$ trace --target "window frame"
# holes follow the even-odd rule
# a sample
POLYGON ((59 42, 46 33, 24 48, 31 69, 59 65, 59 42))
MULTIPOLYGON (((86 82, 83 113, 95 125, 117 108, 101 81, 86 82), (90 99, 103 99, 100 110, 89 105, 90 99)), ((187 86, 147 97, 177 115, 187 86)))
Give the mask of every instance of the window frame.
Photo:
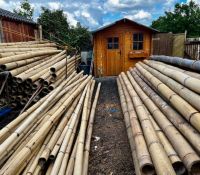
POLYGON ((107 49, 110 50, 115 50, 119 49, 119 37, 113 36, 115 37, 107 37, 107 49))
POLYGON ((133 33, 132 38, 132 50, 134 50, 139 51, 144 50, 144 33, 142 32, 136 32, 138 33, 133 33), (135 35, 137 35, 136 39, 137 37, 137 40, 135 40, 135 39, 135 35), (142 44, 141 47, 140 49, 140 44, 142 44), (136 45, 136 49, 135 47, 136 45))

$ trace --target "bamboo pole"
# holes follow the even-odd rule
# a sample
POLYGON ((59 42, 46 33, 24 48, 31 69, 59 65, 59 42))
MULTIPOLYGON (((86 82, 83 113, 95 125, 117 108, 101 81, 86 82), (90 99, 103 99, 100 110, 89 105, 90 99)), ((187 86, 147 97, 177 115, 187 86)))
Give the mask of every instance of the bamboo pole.
POLYGON ((186 120, 169 105, 153 90, 138 76, 136 71, 132 69, 131 70, 132 76, 133 76, 135 80, 142 89, 151 99, 156 105, 163 113, 167 118, 183 135, 192 145, 198 153, 199 155, 200 151, 200 134, 192 127, 190 125, 186 120))
MULTIPOLYGON (((57 88, 53 91, 52 92, 54 93, 50 94, 50 95, 34 112, 35 113, 32 113, 26 121, 21 125, 19 126, 21 127, 17 128, 15 132, 11 134, 11 136, 4 141, 0 146, 0 158, 2 154, 7 148, 9 144, 10 147, 13 143, 13 140, 17 139, 18 136, 23 133, 23 130, 39 115, 44 109, 44 108, 48 106, 54 98, 58 95, 60 91, 64 86, 67 81, 68 80, 64 81, 63 82, 58 88, 57 88)), ((85 82, 87 82, 91 77, 91 76, 87 78, 85 82)))
POLYGON ((151 73, 157 78, 164 83, 170 88, 174 90, 177 94, 183 98, 193 106, 197 109, 200 110, 200 108, 198 104, 199 102, 200 104, 200 96, 194 92, 188 89, 184 86, 180 84, 172 79, 155 70, 148 66, 143 64, 143 67, 151 73))
POLYGON ((65 152, 71 136, 73 128, 74 128, 78 116, 79 111, 82 109, 83 102, 88 88, 88 84, 84 89, 83 93, 82 94, 78 104, 73 114, 72 119, 69 126, 69 129, 68 129, 66 134, 64 138, 64 141, 61 146, 57 156, 55 160, 54 166, 52 170, 51 175, 57 174, 59 171, 63 157, 64 157, 64 152, 65 152))
MULTIPOLYGON (((135 173, 136 175, 140 175, 142 174, 140 170, 139 163, 136 151, 135 143, 134 141, 131 127, 130 118, 128 111, 127 103, 125 97, 125 95, 123 91, 122 86, 118 78, 117 80, 118 90, 120 98, 121 105, 124 117, 124 120, 126 127, 128 137, 131 148, 132 154, 133 164, 134 162, 135 173)), ((88 175, 86 174, 88 173, 84 174, 84 175, 88 175)))
POLYGON ((136 64, 137 69, 138 69, 143 76, 148 77, 149 81, 150 80, 154 87, 156 87, 159 92, 167 99, 168 99, 171 104, 182 114, 185 118, 189 122, 199 131, 200 131, 200 114, 196 109, 192 107, 189 103, 179 96, 172 90, 158 79, 155 77, 141 66, 141 64, 136 64))
POLYGON ((173 69, 177 71, 181 72, 193 77, 194 78, 200 79, 200 75, 197 73, 182 69, 171 65, 169 65, 165 63, 157 61, 151 60, 152 61, 158 63, 156 64, 160 64, 167 67, 171 69, 173 69))
POLYGON ((74 168, 74 170, 73 174, 76 175, 82 175, 83 163, 83 153, 85 141, 85 135, 87 127, 88 120, 89 116, 88 109, 89 108, 90 86, 88 86, 88 87, 84 101, 83 108, 81 123, 79 134, 77 146, 76 157, 74 168))
POLYGON ((119 81, 122 86, 123 92, 125 96, 125 100, 124 103, 127 102, 127 111, 130 117, 131 128, 134 142, 139 165, 140 169, 140 171, 144 174, 155 174, 155 169, 153 164, 151 158, 147 145, 145 140, 144 133, 140 125, 138 117, 135 110, 130 96, 128 92, 122 79, 121 75, 119 75, 119 81))
POLYGON ((193 60, 180 58, 181 57, 177 57, 161 56, 163 55, 159 56, 154 56, 156 55, 152 56, 149 58, 154 60, 163 62, 168 63, 179 66, 191 69, 199 72, 200 70, 200 61, 193 60))
POLYGON ((135 108, 138 115, 139 121, 140 119, 141 124, 144 134, 153 162, 155 166, 156 172, 158 175, 161 174, 173 174, 175 175, 175 173, 172 166, 170 161, 163 147, 160 142, 149 118, 147 113, 135 91, 132 87, 130 82, 124 73, 121 74, 124 82, 125 83, 130 94, 135 108), (151 135, 149 134, 150 132, 151 134, 151 135))
POLYGON ((88 173, 88 168, 89 156, 91 140, 92 136, 93 126, 95 115, 95 111, 97 104, 99 96, 101 85, 101 83, 99 83, 97 88, 96 92, 92 106, 90 115, 89 120, 88 126, 87 129, 86 140, 84 149, 84 153, 83 166, 82 175, 87 175, 88 173))
MULTIPOLYGON (((179 152, 177 151, 181 157, 182 160, 185 161, 185 165, 188 165, 187 159, 183 159, 183 152, 180 148, 179 146, 177 149, 177 144, 183 144, 189 147, 183 148, 183 149, 188 151, 194 153, 194 152, 187 142, 185 140, 178 131, 173 126, 167 119, 166 117, 151 100, 142 90, 131 75, 129 71, 127 74, 128 74, 129 79, 135 90, 140 97, 143 102, 147 108, 151 113, 154 117, 153 119, 151 115, 149 115, 149 116, 154 126, 155 130, 156 130, 161 141, 170 159, 175 170, 177 171, 176 174, 183 174, 185 169, 175 151, 162 132, 163 131, 174 146, 175 149, 180 151, 179 152), (171 141, 171 139, 173 135, 177 135, 175 140, 171 141), (156 122, 158 122, 158 123, 162 129, 162 131, 161 131, 156 122), (154 120, 155 117, 156 123, 154 120), (174 133, 173 131, 174 129, 174 133)), ((194 162, 199 160, 197 155, 195 156, 194 157, 194 162)))
POLYGON ((161 72, 167 76, 172 78, 180 83, 184 86, 192 90, 197 93, 200 93, 200 80, 192 77, 186 74, 181 72, 164 66, 159 64, 156 64, 156 62, 153 62, 148 60, 144 60, 144 63, 161 72))
POLYGON ((15 61, 17 61, 27 59, 34 57, 46 55, 51 55, 57 53, 61 52, 59 51, 61 50, 48 50, 50 51, 46 50, 48 51, 43 51, 31 52, 19 55, 17 55, 6 57, 0 59, 0 64, 4 64, 9 63, 15 61))
POLYGON ((71 95, 59 108, 44 124, 40 129, 22 150, 18 153, 19 157, 23 157, 24 158, 19 160, 17 159, 13 160, 12 163, 13 166, 6 170, 6 173, 11 174, 15 174, 15 173, 19 168, 21 164, 23 164, 25 158, 29 156, 31 152, 30 153, 30 149, 32 149, 34 150, 36 145, 38 144, 35 144, 41 142, 41 141, 45 136, 49 130, 49 126, 50 126, 58 120, 61 115, 66 109, 71 102, 80 92, 91 79, 90 75, 79 87, 78 89, 74 91, 71 95))

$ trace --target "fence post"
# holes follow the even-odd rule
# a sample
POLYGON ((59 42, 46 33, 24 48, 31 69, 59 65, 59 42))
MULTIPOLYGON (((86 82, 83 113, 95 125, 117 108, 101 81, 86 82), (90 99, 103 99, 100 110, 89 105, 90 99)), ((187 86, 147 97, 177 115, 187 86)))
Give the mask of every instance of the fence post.
POLYGON ((39 25, 38 29, 39 27, 39 39, 41 42, 43 37, 42 34, 42 25, 39 25))

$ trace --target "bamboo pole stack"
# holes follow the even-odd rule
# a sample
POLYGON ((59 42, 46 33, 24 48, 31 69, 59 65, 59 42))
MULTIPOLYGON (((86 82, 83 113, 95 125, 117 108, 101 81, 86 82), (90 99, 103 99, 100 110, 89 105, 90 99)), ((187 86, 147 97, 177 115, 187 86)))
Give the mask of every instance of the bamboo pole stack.
POLYGON ((101 84, 98 84, 96 92, 94 91, 95 83, 91 75, 85 75, 81 72, 79 73, 73 73, 66 79, 65 79, 48 94, 22 113, 19 116, 0 131, 0 174, 4 175, 8 174, 13 175, 19 174, 28 175, 44 174, 53 175, 57 174, 62 175, 88 175, 88 161, 93 124, 94 120, 95 110, 97 103, 100 90, 101 84))
MULTIPOLYGON (((122 72, 118 77, 117 81, 121 104, 124 116, 124 119, 133 156, 133 161, 137 175, 144 174, 155 174, 159 175, 170 174, 200 174, 200 98, 200 81, 198 72, 192 72, 192 66, 187 67, 185 62, 189 63, 192 61, 185 59, 179 60, 163 56, 152 56, 150 60, 145 60, 142 62, 137 63, 135 68, 131 68, 125 73, 122 72), (178 67, 174 67, 175 63, 177 63, 178 67), (171 63, 172 65, 166 64, 171 63)), ((198 67, 196 61, 193 65, 194 71, 198 67)))
POLYGON ((66 50, 59 50, 55 43, 51 43, 47 41, 37 41, 33 42, 6 43, 0 44, 0 72, 9 71, 10 75, 7 81, 3 76, 1 82, 6 81, 6 86, 7 85, 1 93, 2 95, 1 101, 1 106, 7 105, 13 107, 18 107, 22 108, 30 102, 34 103, 47 94, 55 88, 67 77, 73 74, 76 69, 77 63, 81 56, 77 55, 67 56, 66 50))

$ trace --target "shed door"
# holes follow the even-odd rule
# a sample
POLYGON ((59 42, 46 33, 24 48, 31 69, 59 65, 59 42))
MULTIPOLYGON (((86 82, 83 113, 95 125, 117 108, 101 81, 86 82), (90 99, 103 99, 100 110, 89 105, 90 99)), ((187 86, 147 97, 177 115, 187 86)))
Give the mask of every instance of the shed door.
POLYGON ((106 68, 107 76, 112 76, 119 75, 122 70, 122 59, 121 55, 122 55, 121 45, 122 39, 121 35, 117 35, 113 36, 108 36, 106 39, 106 68))

